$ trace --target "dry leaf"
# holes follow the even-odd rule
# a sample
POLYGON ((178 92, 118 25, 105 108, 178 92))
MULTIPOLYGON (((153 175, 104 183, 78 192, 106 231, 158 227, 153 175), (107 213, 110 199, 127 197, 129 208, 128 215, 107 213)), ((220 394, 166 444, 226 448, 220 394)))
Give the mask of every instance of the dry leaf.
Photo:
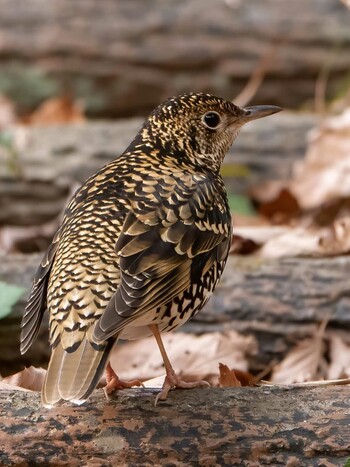
POLYGON ((297 200, 288 187, 288 182, 282 181, 267 181, 251 189, 251 194, 252 198, 258 205, 258 210, 259 214, 271 220, 275 223, 281 223, 290 219, 300 214, 300 207, 297 200))
MULTIPOLYGON (((255 339, 250 336, 242 336, 233 330, 222 333, 217 332, 204 334, 200 336, 178 332, 162 334, 163 341, 169 357, 176 372, 185 376, 199 377, 197 379, 205 379, 212 375, 218 375, 218 360, 224 360, 231 366, 246 371, 248 366, 246 355, 256 353, 257 347, 255 339)), ((164 367, 160 353, 154 338, 150 337, 139 341, 130 341, 122 345, 117 345, 112 352, 110 360, 112 367, 122 379, 138 378, 145 381, 158 376, 164 375, 164 367)))
POLYGON ((321 251, 324 255, 335 255, 350 252, 350 221, 349 217, 344 219, 340 219, 335 221, 329 229, 320 237, 319 244, 321 251))
POLYGON ((15 390, 27 392, 30 390, 26 389, 25 389, 18 386, 15 386, 11 384, 7 383, 2 380, 0 382, 0 391, 11 391, 15 390))
POLYGON ((41 391, 44 380, 47 371, 42 368, 36 368, 32 366, 26 368, 20 372, 10 376, 4 378, 1 382, 4 383, 13 389, 25 389, 33 391, 41 391))
POLYGON ((219 383, 220 387, 241 387, 241 383, 240 382, 236 376, 235 371, 234 369, 230 370, 228 366, 221 363, 219 363, 219 373, 220 371, 219 379, 219 383))
POLYGON ((83 110, 81 105, 74 101, 68 96, 64 96, 62 97, 56 97, 48 99, 41 104, 28 118, 26 122, 33 125, 48 125, 66 123, 79 123, 85 121, 83 110))
POLYGON ((153 388, 151 389, 157 388, 161 389, 163 386, 164 381, 166 374, 165 376, 165 373, 155 378, 152 378, 143 382, 144 387, 149 388, 153 388))
POLYGON ((255 215, 245 215, 235 211, 234 215, 234 219, 233 224, 234 228, 241 226, 247 227, 248 226, 252 227, 263 226, 268 226, 271 224, 268 220, 261 216, 255 215))
POLYGON ((311 255, 324 254, 324 250, 320 244, 321 233, 323 230, 319 231, 317 230, 307 229, 303 227, 270 226, 268 227, 240 227, 235 230, 240 237, 248 239, 258 245, 261 245, 260 249, 256 250, 255 254, 260 257, 269 258, 289 257, 311 255))
POLYGON ((319 228, 307 228, 302 226, 294 227, 280 226, 258 227, 240 227, 235 229, 236 237, 240 238, 240 244, 233 243, 231 250, 232 253, 238 253, 242 254, 241 250, 244 244, 249 245, 249 240, 254 245, 261 246, 248 252, 254 252, 257 256, 267 258, 274 258, 304 256, 333 256, 350 252, 350 220, 345 218, 334 221, 329 227, 319 228))
POLYGON ((274 226, 271 225, 267 226, 256 226, 252 227, 250 226, 238 227, 234 228, 235 235, 245 239, 253 241, 256 245, 262 245, 268 241, 277 238, 282 235, 291 232, 293 229, 287 226, 274 226))
POLYGON ((330 335, 330 363, 327 374, 327 379, 334 379, 339 378, 350 377, 350 346, 345 343, 343 339, 335 334, 330 335))
POLYGON ((230 370, 228 366, 221 363, 219 363, 219 387, 232 387, 251 386, 255 385, 258 381, 256 377, 254 377, 251 373, 234 368, 230 370))
POLYGON ((320 239, 324 231, 318 231, 311 229, 305 229, 304 227, 288 228, 284 233, 269 240, 262 246, 258 252, 259 256, 267 258, 275 258, 286 257, 323 255, 324 251, 320 245, 320 239))
POLYGON ((57 218, 44 224, 36 226, 6 226, 0 227, 0 251, 7 253, 12 253, 22 251, 18 246, 24 245, 28 248, 34 244, 37 244, 39 250, 39 247, 47 248, 49 239, 51 242, 51 240, 58 227, 58 220, 57 218))
POLYGON ((230 251, 231 254, 241 255, 245 255, 254 253, 255 252, 259 249, 261 245, 248 238, 245 238, 235 234, 233 234, 232 237, 232 241, 230 251))
POLYGON ((311 131, 309 135, 309 144, 305 159, 297 164, 294 169, 294 175, 289 187, 303 210, 315 208, 330 200, 341 197, 346 197, 350 196, 350 108, 347 108, 341 115, 329 118, 323 121, 319 127, 311 131))
POLYGON ((321 124, 309 133, 309 141, 305 158, 294 165, 292 178, 288 181, 271 181, 263 183, 251 189, 251 196, 258 204, 259 212, 276 223, 287 222, 305 212, 311 219, 314 211, 325 205, 337 202, 341 199, 350 198, 350 107, 341 114, 324 120, 321 124))
POLYGON ((286 384, 299 383, 312 380, 323 379, 325 366, 324 353, 325 346, 323 341, 324 335, 324 328, 325 324, 323 324, 315 336, 303 340, 287 354, 287 355, 273 370, 271 381, 278 384, 286 384))

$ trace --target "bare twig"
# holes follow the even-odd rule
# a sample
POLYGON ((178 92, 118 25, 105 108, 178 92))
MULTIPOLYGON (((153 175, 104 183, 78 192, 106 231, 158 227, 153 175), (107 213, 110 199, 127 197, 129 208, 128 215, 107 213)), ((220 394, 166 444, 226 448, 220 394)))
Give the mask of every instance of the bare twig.
MULTIPOLYGON (((334 62, 334 60, 338 53, 341 46, 338 42, 333 48, 333 52, 331 56, 321 69, 315 83, 315 90, 314 105, 316 113, 324 114, 326 110, 326 95, 329 78, 331 73, 334 62)), ((350 4, 350 0, 348 0, 349 5, 350 4)))
POLYGON ((276 54, 277 48, 278 48, 276 43, 272 43, 268 48, 266 52, 261 56, 257 65, 253 71, 249 80, 243 89, 236 97, 234 100, 234 103, 239 106, 244 106, 248 104, 257 92, 269 68, 272 61, 276 54))
POLYGON ((320 114, 324 114, 326 109, 326 96, 327 86, 329 78, 330 72, 330 66, 324 66, 321 70, 316 80, 315 85, 315 92, 314 103, 315 111, 320 114))

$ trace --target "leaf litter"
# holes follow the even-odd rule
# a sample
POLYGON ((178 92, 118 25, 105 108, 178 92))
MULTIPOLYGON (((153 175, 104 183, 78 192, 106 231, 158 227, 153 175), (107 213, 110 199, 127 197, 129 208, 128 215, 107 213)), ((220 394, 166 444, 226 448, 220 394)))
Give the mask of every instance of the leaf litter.
MULTIPOLYGON (((248 357, 257 353, 257 343, 253 337, 240 335, 235 331, 231 331, 207 333, 199 336, 193 334, 180 332, 163 334, 163 341, 170 359, 176 372, 185 379, 197 380, 206 379, 214 386, 218 386, 220 373, 218 364, 219 360, 225 361, 227 365, 234 367, 239 380, 245 382, 251 378, 248 372, 248 357)), ((118 344, 111 353, 110 360, 112 367, 123 379, 131 380, 136 378, 144 381, 145 387, 160 387, 163 383, 165 374, 162 359, 154 338, 150 338, 118 344)), ((18 373, 5 378, 1 382, 0 389, 7 389, 16 387, 34 391, 40 391, 45 376, 46 370, 30 367, 18 373)))
MULTIPOLYGON (((178 332, 164 334, 163 339, 176 372, 186 380, 206 380, 214 387, 238 387, 263 385, 297 387, 312 387, 328 385, 350 384, 350 340, 332 331, 326 332, 326 320, 313 335, 297 343, 272 370, 269 380, 260 380, 259 375, 255 376, 249 372, 249 357, 257 353, 257 343, 252 336, 243 336, 234 331, 207 333, 200 336, 188 333, 178 332)), ((141 379, 147 388, 161 388, 165 377, 164 367, 155 340, 151 337, 138 341, 130 341, 117 345, 111 355, 111 366, 124 379, 141 379)), ((40 391, 47 371, 40 368, 29 367, 18 373, 0 380, 0 390, 17 389, 35 391, 40 391)), ((106 384, 102 378, 100 387, 106 384)))
MULTIPOLYGON (((235 229, 235 234, 258 245, 251 253, 266 258, 305 256, 332 256, 350 253, 350 108, 346 108, 340 115, 324 119, 319 126, 311 131, 308 136, 308 146, 304 160, 294 163, 291 180, 274 180, 252 187, 250 195, 259 215, 267 221, 266 225, 258 226, 241 224, 235 229)), ((239 249, 232 248, 234 254, 240 253, 239 249)))
MULTIPOLYGON (((201 380, 206 378, 212 384, 217 385, 219 373, 218 368, 218 362, 223 361, 228 365, 243 371, 248 371, 248 356, 257 353, 257 343, 253 337, 240 335, 235 330, 224 332, 216 332, 203 334, 198 336, 193 334, 180 332, 163 334, 162 338, 169 357, 176 372, 185 378, 201 380)), ((150 337, 142 340, 129 342, 116 346, 112 352, 110 360, 113 369, 124 379, 133 379, 138 378, 144 381, 160 376, 164 379, 165 372, 162 359, 154 338, 150 337)))

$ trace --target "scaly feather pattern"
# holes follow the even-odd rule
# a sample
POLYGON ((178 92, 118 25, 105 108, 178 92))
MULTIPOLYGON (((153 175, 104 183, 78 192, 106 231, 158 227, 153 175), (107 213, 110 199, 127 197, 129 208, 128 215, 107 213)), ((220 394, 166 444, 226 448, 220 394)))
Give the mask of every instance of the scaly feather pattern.
POLYGON ((253 117, 251 109, 242 109, 225 100, 207 94, 188 94, 167 100, 153 112, 125 152, 86 181, 67 206, 59 229, 36 275, 22 323, 21 350, 26 351, 36 337, 43 314, 47 308, 50 318, 50 341, 52 352, 42 396, 45 405, 52 405, 62 400, 84 401, 96 386, 108 361, 108 355, 118 338, 133 339, 151 334, 152 325, 157 325, 159 330, 168 331, 181 325, 197 313, 209 299, 222 274, 228 254, 231 240, 231 219, 225 187, 219 172, 221 164, 241 125, 253 117))

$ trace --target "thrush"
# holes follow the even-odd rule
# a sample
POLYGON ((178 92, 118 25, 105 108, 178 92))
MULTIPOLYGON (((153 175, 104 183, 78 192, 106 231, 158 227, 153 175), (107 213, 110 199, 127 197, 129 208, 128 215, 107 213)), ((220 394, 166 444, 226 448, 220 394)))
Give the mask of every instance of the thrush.
POLYGON ((186 382, 180 379, 173 370, 161 340, 160 332, 174 330, 191 318, 206 304, 215 288, 224 269, 231 242, 231 216, 225 186, 219 172, 222 162, 241 126, 250 121, 279 112, 280 108, 273 106, 238 107, 231 102, 208 94, 189 93, 169 99, 153 111, 124 153, 89 178, 75 194, 66 208, 59 228, 37 271, 22 321, 21 352, 25 353, 36 338, 44 312, 49 311, 49 338, 52 351, 42 392, 42 403, 49 407, 62 400, 85 401, 97 385, 105 369, 107 376, 106 392, 140 383, 140 381, 122 382, 109 365, 109 355, 118 339, 138 339, 154 334, 164 362, 166 374, 163 387, 156 400, 165 400, 173 387, 187 388, 208 385, 205 381, 186 382))

